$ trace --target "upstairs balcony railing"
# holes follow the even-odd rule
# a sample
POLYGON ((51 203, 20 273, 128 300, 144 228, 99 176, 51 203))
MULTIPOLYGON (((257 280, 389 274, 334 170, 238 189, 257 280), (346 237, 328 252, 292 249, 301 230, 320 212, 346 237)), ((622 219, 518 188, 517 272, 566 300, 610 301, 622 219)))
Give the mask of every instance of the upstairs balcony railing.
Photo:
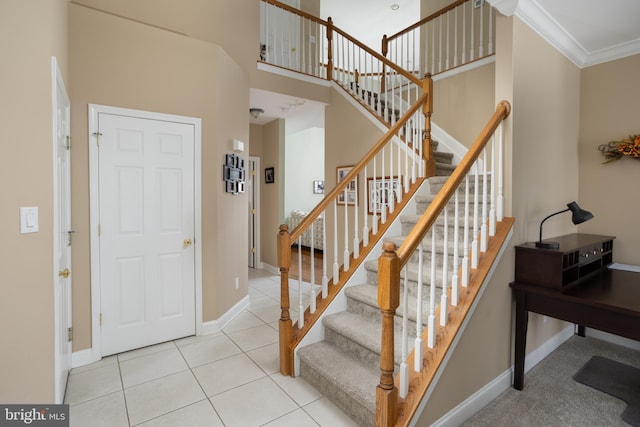
POLYGON ((451 4, 393 35, 383 37, 381 50, 384 56, 417 76, 429 73, 434 76, 441 73, 495 54, 495 9, 483 0, 457 0, 451 4))

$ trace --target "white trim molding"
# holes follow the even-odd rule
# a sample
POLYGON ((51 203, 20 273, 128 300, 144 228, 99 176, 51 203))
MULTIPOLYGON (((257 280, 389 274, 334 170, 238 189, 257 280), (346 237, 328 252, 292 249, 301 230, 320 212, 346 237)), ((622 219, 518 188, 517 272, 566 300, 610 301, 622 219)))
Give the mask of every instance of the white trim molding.
POLYGON ((486 0, 502 14, 506 16, 515 15, 531 28, 550 44, 577 66, 583 68, 618 59, 640 53, 640 38, 595 51, 589 51, 583 46, 543 8, 539 4, 536 0, 486 0))
POLYGON ((202 323, 201 331, 196 335, 205 335, 214 333, 222 331, 228 324, 231 321, 244 310, 249 306, 250 301, 249 296, 246 296, 237 303, 219 318, 215 320, 202 323))

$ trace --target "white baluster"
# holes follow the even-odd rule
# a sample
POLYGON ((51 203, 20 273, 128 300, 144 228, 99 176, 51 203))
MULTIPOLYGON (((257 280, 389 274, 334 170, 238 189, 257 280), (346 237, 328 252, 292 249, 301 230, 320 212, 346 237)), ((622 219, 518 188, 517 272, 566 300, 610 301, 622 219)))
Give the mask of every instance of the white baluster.
POLYGON ((491 138, 491 183, 490 187, 491 191, 490 198, 489 225, 489 236, 495 236, 496 232, 496 221, 495 198, 495 188, 496 172, 495 155, 496 151, 495 142, 495 131, 491 138))
POLYGON ((428 348, 434 348, 436 341, 436 320, 435 316, 436 296, 436 268, 435 264, 436 254, 436 246, 435 231, 432 226, 431 232, 432 236, 431 251, 431 268, 430 289, 429 306, 428 329, 428 348))
POLYGON ((461 64, 465 65, 466 61, 466 3, 463 3, 462 6, 463 10, 462 37, 462 53, 461 64))
POLYGON ((488 34, 489 38, 488 45, 488 54, 493 54, 494 52, 493 35, 493 24, 494 12, 492 7, 489 7, 489 29, 488 34))
POLYGON ((438 17, 439 27, 439 34, 438 41, 439 39, 438 58, 438 70, 439 72, 443 71, 442 59, 443 55, 443 50, 442 45, 443 41, 442 26, 442 15, 438 17))
POLYGON ((503 154, 503 122, 501 122, 498 129, 498 174, 497 178, 498 184, 497 212, 497 221, 499 222, 503 221, 504 216, 503 215, 503 154))
POLYGON ((355 196, 354 203, 354 230, 353 251, 353 255, 355 261, 359 256, 359 249, 360 243, 359 236, 358 201, 359 181, 356 176, 356 182, 354 196, 355 196))
POLYGON ((339 281, 339 275, 338 252, 338 222, 337 205, 337 201, 338 200, 334 199, 334 253, 333 276, 333 284, 336 285, 339 281))
POLYGON ((484 55, 484 35, 483 31, 484 27, 484 3, 486 2, 482 2, 480 8, 480 16, 479 23, 480 21, 479 43, 479 58, 482 58, 484 55))
POLYGON ((402 339, 400 373, 400 384, 399 393, 401 398, 405 398, 408 394, 409 382, 409 374, 407 361, 408 353, 408 276, 408 269, 405 265, 404 284, 402 303, 403 312, 402 323, 402 339))
POLYGON ((487 177, 487 152, 486 147, 483 151, 483 185, 482 208, 482 222, 480 232, 480 252, 487 252, 488 238, 488 218, 487 207, 488 193, 487 184, 488 186, 487 177))
POLYGON ((301 236, 298 240, 298 295, 299 305, 298 312, 299 316, 298 325, 301 329, 304 325, 304 311, 302 287, 302 251, 301 236))
POLYGON ((327 262, 326 251, 327 253, 326 224, 327 214, 325 209, 322 225, 322 236, 323 248, 325 248, 322 254, 322 266, 323 270, 322 283, 322 299, 326 298, 328 294, 328 282, 329 280, 327 274, 327 262))
POLYGON ((464 211, 464 231, 463 229, 464 237, 463 249, 462 272, 462 287, 467 287, 470 273, 469 268, 469 219, 469 178, 468 173, 465 179, 465 196, 464 204, 465 202, 464 211))
MULTIPOLYGON (((315 253, 314 244, 315 246, 314 237, 314 225, 313 222, 308 231, 311 234, 310 239, 311 246, 310 247, 310 279, 309 281, 311 286, 310 293, 310 312, 311 314, 315 313, 316 309, 316 301, 317 293, 315 283, 315 253)), ((300 275, 302 275, 302 271, 300 271, 300 275)))
POLYGON ((454 221, 454 237, 453 270, 451 286, 452 300, 451 304, 457 307, 459 300, 459 277, 458 273, 459 265, 459 195, 459 187, 455 192, 454 221))
POLYGON ((443 250, 442 283, 442 290, 440 308, 440 326, 446 326, 448 315, 448 293, 447 295, 448 288, 448 240, 448 206, 445 206, 444 211, 444 224, 443 241, 444 245, 443 250))
MULTIPOLYGON (((381 188, 383 192, 386 186, 385 169, 385 151, 383 148, 381 151, 381 169, 382 167, 381 176, 381 188)), ((387 219, 387 214, 386 201, 382 196, 381 201, 381 224, 385 224, 387 219)), ((383 194, 385 193, 381 193, 381 195, 383 194)))
POLYGON ((394 166, 393 157, 393 140, 389 145, 389 176, 390 176, 388 184, 388 189, 390 190, 387 194, 387 198, 389 205, 389 212, 392 213, 395 208, 395 196, 393 186, 393 164, 394 166))
POLYGON ((446 35, 447 33, 446 40, 446 69, 448 70, 450 67, 450 19, 449 21, 450 14, 448 11, 446 14, 446 35))
MULTIPOLYGON (((373 235, 377 235, 378 229, 378 215, 377 211, 378 211, 377 207, 373 210, 372 227, 372 233, 373 235)), ((373 177, 372 179, 374 192, 378 190, 377 182, 376 169, 377 157, 374 157, 373 162, 373 177)))
MULTIPOLYGON (((423 330, 423 315, 422 311, 423 301, 423 248, 422 242, 420 241, 418 253, 419 256, 418 261, 418 271, 416 307, 417 314, 416 317, 416 336, 414 344, 414 371, 420 372, 422 368, 423 360, 422 330, 423 330)), ((405 270, 405 275, 408 275, 408 269, 405 270)))
POLYGON ((476 269, 478 265, 479 257, 479 239, 478 241, 479 227, 478 220, 479 214, 478 210, 479 196, 479 178, 478 161, 474 165, 475 176, 474 181, 474 193, 473 216, 473 236, 472 247, 471 268, 476 269))
MULTIPOLYGON (((368 206, 363 206, 363 247, 367 247, 369 243, 369 237, 368 216, 368 206)), ((363 190, 363 203, 366 205, 368 204, 368 195, 370 198, 369 190, 367 187, 367 166, 365 166, 363 175, 364 179, 363 190)))
POLYGON ((475 34, 474 30, 475 22, 475 11, 474 13, 475 8, 471 7, 471 20, 470 37, 471 37, 470 44, 470 55, 469 60, 472 61, 475 59, 475 34))
POLYGON ((455 7, 454 18, 455 26, 454 31, 454 66, 455 68, 458 64, 458 11, 459 7, 455 7))
POLYGON ((349 254, 350 256, 349 247, 349 237, 348 214, 348 206, 347 191, 347 187, 345 187, 344 194, 344 242, 343 265, 343 271, 347 272, 349 269, 349 254))

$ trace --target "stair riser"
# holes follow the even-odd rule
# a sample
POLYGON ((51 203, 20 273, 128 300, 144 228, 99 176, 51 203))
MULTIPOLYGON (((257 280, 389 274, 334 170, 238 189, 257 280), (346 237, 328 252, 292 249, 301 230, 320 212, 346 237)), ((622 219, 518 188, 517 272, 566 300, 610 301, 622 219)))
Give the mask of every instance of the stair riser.
MULTIPOLYGON (((445 181, 441 182, 435 182, 431 183, 429 188, 430 194, 435 195, 443 188, 445 181)), ((475 182, 474 178, 469 178, 469 192, 471 196, 475 191, 475 182)), ((483 180, 481 177, 478 183, 478 192, 480 195, 483 194, 483 180)), ((464 194, 466 186, 464 182, 459 186, 460 196, 464 194)), ((489 178, 487 181, 487 194, 491 194, 491 181, 489 178)))
MULTIPOLYGON (((380 309, 358 300, 349 298, 347 301, 347 310, 351 312, 356 313, 369 318, 373 321, 380 322, 381 316, 380 309)), ((408 329, 410 337, 414 337, 416 330, 416 311, 414 307, 410 307, 408 319, 408 329)), ((403 308, 401 305, 396 312, 396 316, 394 318, 394 324, 396 333, 400 334, 402 330, 402 318, 403 308)), ((426 325, 428 317, 428 302, 425 306, 423 303, 423 329, 425 324, 426 325)), ((401 296, 403 291, 402 289, 401 289, 401 296)))
POLYGON ((325 341, 334 345, 340 349, 344 353, 349 355, 354 358, 361 361, 363 365, 369 366, 372 370, 377 370, 380 363, 380 354, 355 342, 329 327, 325 327, 325 341))
MULTIPOLYGON (((430 295, 430 272, 428 267, 423 270, 423 279, 422 290, 423 296, 430 295)), ((409 294, 415 297, 418 291, 417 274, 411 273, 407 282, 409 289, 409 294)), ((367 283, 377 286, 377 273, 373 272, 367 272, 367 283)), ((442 276, 440 272, 437 272, 436 277, 436 292, 439 296, 442 286, 442 276)), ((451 281, 453 272, 449 272, 447 284, 451 287, 451 281)), ((402 274, 400 279, 401 289, 404 285, 404 274, 402 274)))

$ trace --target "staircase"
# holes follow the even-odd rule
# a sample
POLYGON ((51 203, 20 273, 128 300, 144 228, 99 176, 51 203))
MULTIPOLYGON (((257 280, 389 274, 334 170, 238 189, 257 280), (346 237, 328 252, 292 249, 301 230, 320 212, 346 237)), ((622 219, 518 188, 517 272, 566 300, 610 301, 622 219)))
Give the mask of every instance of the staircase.
MULTIPOLYGON (((380 354, 381 320, 377 297, 377 261, 365 262, 368 282, 346 288, 347 310, 323 317, 324 334, 325 340, 302 348, 297 352, 300 359, 300 375, 356 421, 361 426, 373 425, 375 412, 375 391, 380 379, 380 354)), ((386 238, 399 245, 415 225, 417 219, 424 211, 448 177, 453 168, 451 154, 435 151, 437 177, 427 178, 429 193, 415 195, 416 207, 415 215, 400 216, 403 235, 386 238)), ((418 269, 418 255, 411 259, 408 267, 410 286, 408 312, 410 336, 415 338, 416 322, 416 289, 418 269)), ((423 264, 424 288, 429 287, 430 244, 424 244, 423 264)), ((398 314, 395 321, 397 338, 395 359, 396 373, 401 362, 400 345, 402 319, 398 314)), ((428 293, 426 289, 422 294, 428 297, 423 299, 423 317, 422 326, 426 325, 429 304, 428 293)), ((402 304, 397 312, 401 315, 403 311, 402 304)), ((434 227, 442 229, 443 224, 434 227)), ((437 301, 441 298, 438 292, 437 301)), ((432 238, 428 235, 429 243, 432 238)))

